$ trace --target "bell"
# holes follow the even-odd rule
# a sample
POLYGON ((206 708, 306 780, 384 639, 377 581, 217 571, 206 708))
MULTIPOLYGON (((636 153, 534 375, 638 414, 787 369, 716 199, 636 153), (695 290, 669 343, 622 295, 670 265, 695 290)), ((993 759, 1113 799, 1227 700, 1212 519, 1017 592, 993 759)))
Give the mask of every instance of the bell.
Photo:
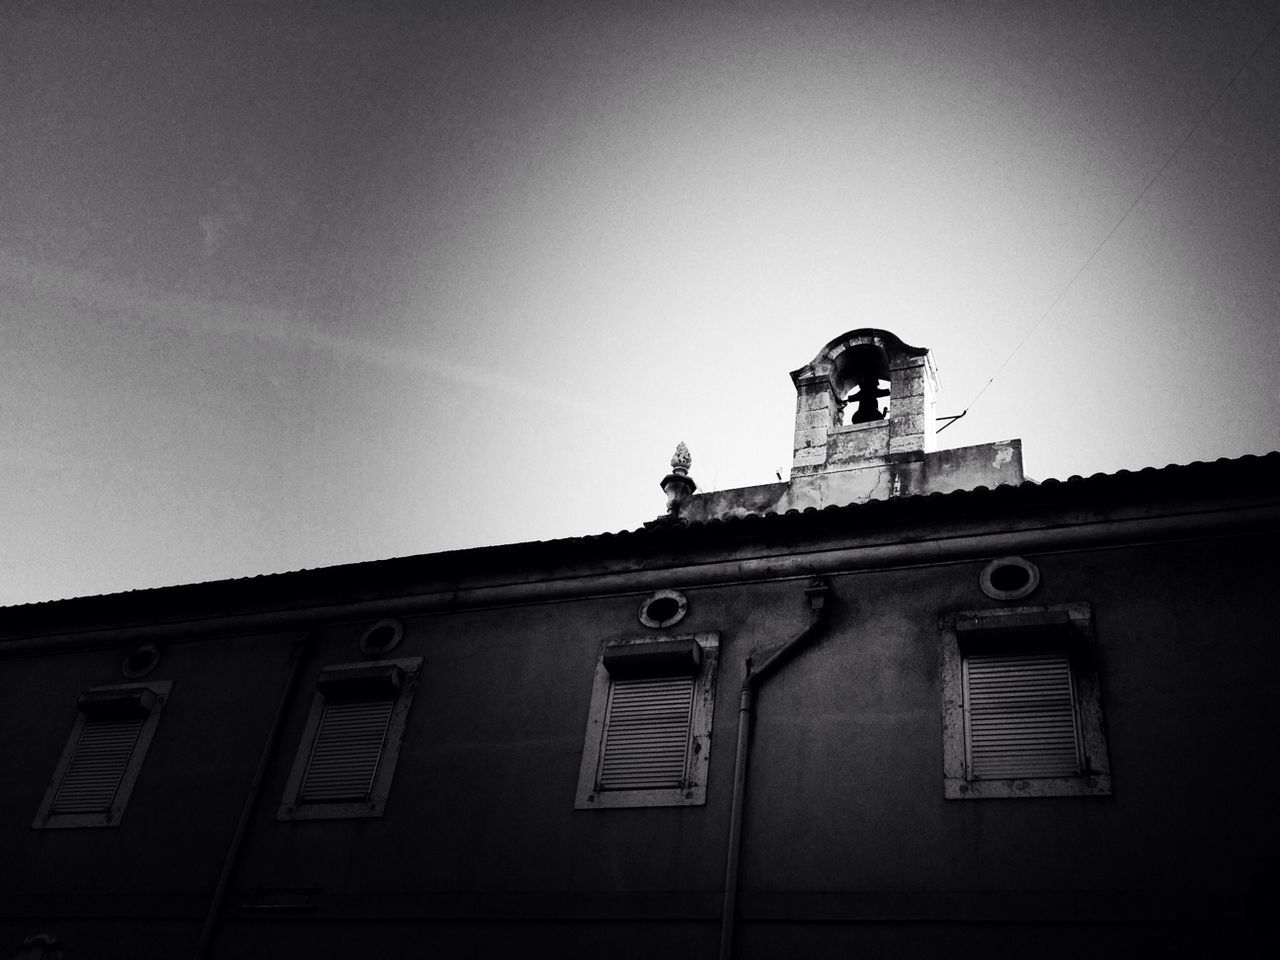
POLYGON ((879 387, 879 379, 873 373, 857 382, 857 395, 850 394, 849 400, 857 399, 858 407, 849 422, 853 424, 880 421, 886 415, 878 409, 877 399, 889 395, 890 390, 879 387))

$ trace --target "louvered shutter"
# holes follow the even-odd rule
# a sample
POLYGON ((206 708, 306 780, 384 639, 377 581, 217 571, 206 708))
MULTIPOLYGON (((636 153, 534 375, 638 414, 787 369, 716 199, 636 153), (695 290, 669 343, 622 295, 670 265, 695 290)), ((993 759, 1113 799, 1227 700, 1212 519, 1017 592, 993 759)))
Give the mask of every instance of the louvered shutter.
POLYGON ((686 771, 694 681, 690 676, 619 680, 612 681, 606 720, 599 781, 601 790, 627 790, 677 788, 683 785, 686 771))
POLYGON ((396 701, 390 697, 364 700, 326 701, 300 792, 300 799, 306 803, 368 799, 382 754, 388 726, 396 701))
POLYGON ((964 693, 969 777, 975 779, 997 779, 1070 776, 1080 773, 1080 747, 1070 663, 1065 650, 1011 654, 968 654, 964 659, 964 693))
POLYGON ((71 759, 64 773, 53 803, 51 813, 58 814, 100 813, 109 811, 146 719, 144 717, 121 719, 86 718, 71 759))

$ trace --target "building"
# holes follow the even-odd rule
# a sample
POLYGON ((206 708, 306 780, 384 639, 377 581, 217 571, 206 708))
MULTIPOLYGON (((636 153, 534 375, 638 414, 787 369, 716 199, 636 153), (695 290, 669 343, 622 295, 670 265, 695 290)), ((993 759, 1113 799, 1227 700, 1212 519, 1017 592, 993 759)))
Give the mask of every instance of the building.
POLYGON ((1280 454, 1039 483, 1025 481, 1018 441, 936 451, 930 354, 877 329, 839 336, 792 376, 798 390, 795 457, 789 481, 702 495, 682 447, 663 482, 668 511, 631 533, 511 545, 8 608, 0 611, 0 864, 0 956, 90 958, 588 955, 710 957, 978 956, 1012 949, 1049 957, 1161 952, 1264 957, 1277 947, 1275 703, 1279 701, 1274 547, 1280 520, 1280 454))

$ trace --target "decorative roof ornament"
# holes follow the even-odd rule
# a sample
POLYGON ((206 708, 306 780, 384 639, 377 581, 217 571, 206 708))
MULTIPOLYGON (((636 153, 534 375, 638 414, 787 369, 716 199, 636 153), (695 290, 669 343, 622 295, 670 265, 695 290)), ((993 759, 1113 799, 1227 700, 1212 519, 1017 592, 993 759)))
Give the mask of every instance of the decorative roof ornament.
POLYGON ((691 455, 685 443, 681 440, 677 445, 675 452, 670 461, 670 465, 674 472, 681 475, 687 475, 688 470, 691 466, 692 460, 691 455))
POLYGON ((679 515, 681 505, 696 491, 696 482, 687 475, 693 459, 685 443, 681 441, 677 446, 675 452, 670 461, 671 473, 664 477, 660 485, 667 497, 666 513, 651 523, 664 523, 683 522, 679 515))

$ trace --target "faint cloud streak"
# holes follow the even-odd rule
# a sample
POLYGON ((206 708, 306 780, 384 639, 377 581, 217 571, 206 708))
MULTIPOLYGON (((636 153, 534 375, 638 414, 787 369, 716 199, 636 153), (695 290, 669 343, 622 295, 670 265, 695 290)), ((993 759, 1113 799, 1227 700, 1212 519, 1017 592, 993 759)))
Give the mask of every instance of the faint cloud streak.
POLYGON ((39 303, 53 298, 75 306, 81 311, 100 310, 153 324, 211 335, 263 340, 390 368, 408 369, 471 387, 479 385, 512 398, 554 407, 604 423, 613 423, 606 414, 563 393, 532 383, 494 365, 482 367, 429 353, 333 333, 287 311, 255 306, 246 307, 179 295, 153 293, 82 270, 73 270, 0 252, 0 288, 21 288, 23 299, 39 303))

